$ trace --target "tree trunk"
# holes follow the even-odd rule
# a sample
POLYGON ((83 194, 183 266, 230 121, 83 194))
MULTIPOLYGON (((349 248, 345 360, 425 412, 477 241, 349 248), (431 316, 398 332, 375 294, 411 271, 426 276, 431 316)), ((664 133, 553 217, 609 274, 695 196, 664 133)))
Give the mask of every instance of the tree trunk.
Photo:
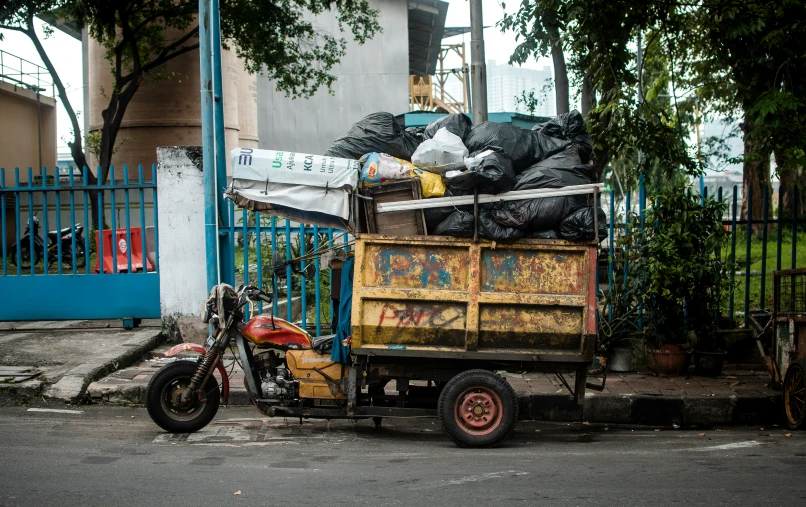
POLYGON ((544 26, 550 38, 552 58, 554 69, 554 79, 556 106, 556 114, 563 114, 569 112, 569 85, 566 65, 562 45, 557 24, 552 21, 552 16, 544 16, 544 26))
POLYGON ((785 156, 776 151, 774 153, 776 164, 780 171, 780 181, 779 192, 781 195, 781 208, 779 211, 779 217, 789 219, 793 218, 793 202, 797 210, 796 218, 801 221, 805 215, 804 210, 806 210, 806 171, 802 168, 794 168, 781 171, 780 168, 785 167, 787 162, 784 158, 785 156))
POLYGON ((593 102, 594 100, 593 95, 592 82, 591 84, 589 73, 584 76, 582 81, 581 98, 581 113, 583 118, 587 119, 590 111, 593 107, 593 102))
POLYGON ((755 222, 763 219, 763 196, 764 188, 768 189, 768 195, 772 195, 770 179, 770 153, 768 149, 764 148, 753 135, 754 126, 749 115, 745 115, 745 121, 740 125, 743 132, 744 142, 743 187, 740 217, 745 221, 750 215, 755 222), (748 210, 748 203, 751 190, 752 190, 752 210, 748 210))

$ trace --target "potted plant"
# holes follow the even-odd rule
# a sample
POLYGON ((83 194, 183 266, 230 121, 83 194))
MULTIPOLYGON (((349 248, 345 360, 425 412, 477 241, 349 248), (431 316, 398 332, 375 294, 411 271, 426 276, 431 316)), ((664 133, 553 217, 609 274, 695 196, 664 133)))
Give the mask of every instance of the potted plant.
POLYGON ((709 346, 715 335, 715 319, 727 279, 725 275, 726 264, 720 261, 720 252, 724 250, 728 236, 720 220, 726 205, 713 199, 704 199, 678 184, 674 184, 652 197, 653 206, 646 211, 645 218, 633 217, 630 229, 625 239, 631 247, 631 272, 642 298, 639 313, 643 324, 646 352, 650 369, 656 374, 679 374, 687 369, 690 347, 694 341, 701 347, 709 346))
POLYGON ((632 370, 633 355, 636 344, 641 342, 643 333, 639 325, 638 312, 638 299, 635 289, 635 283, 629 277, 625 282, 621 282, 622 277, 616 276, 613 285, 603 294, 601 309, 599 314, 598 339, 597 347, 600 353, 607 358, 606 364, 609 371, 618 372, 626 372, 632 370))

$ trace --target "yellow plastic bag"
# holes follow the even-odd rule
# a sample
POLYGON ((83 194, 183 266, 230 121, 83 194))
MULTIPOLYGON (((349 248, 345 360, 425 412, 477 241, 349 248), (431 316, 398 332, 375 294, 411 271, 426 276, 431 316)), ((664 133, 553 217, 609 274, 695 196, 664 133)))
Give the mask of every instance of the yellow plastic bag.
POLYGON ((442 197, 446 190, 445 186, 440 175, 421 170, 415 167, 411 167, 411 176, 418 178, 421 180, 422 194, 424 198, 437 197, 442 197))

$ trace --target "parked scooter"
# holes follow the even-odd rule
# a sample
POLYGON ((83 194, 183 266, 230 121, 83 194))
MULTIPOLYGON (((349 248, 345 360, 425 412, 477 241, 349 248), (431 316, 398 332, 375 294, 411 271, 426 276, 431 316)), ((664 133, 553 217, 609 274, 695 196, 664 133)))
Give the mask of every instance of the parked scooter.
MULTIPOLYGON (((61 244, 61 262, 70 266, 73 262, 72 250, 73 240, 73 231, 75 231, 75 244, 76 250, 75 254, 76 268, 83 268, 86 263, 86 258, 84 246, 83 227, 80 223, 72 227, 64 228, 59 231, 48 231, 47 236, 47 249, 40 234, 40 227, 38 218, 35 214, 32 219, 33 223, 33 241, 34 245, 33 260, 34 267, 45 257, 45 250, 47 250, 47 259, 48 266, 59 261, 59 244, 61 244)), ((24 234, 19 241, 20 265, 21 269, 31 269, 32 263, 30 231, 31 227, 31 220, 29 219, 24 234)), ((17 265, 17 242, 11 246, 8 254, 11 265, 17 265)))

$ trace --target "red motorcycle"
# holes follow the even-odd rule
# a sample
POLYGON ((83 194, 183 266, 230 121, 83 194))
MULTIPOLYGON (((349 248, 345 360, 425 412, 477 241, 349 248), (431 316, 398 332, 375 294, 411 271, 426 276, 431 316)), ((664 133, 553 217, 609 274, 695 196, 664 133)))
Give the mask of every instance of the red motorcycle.
POLYGON ((229 392, 229 378, 221 359, 228 346, 237 346, 236 356, 245 374, 245 386, 255 406, 265 415, 317 416, 317 406, 327 406, 322 401, 332 400, 331 406, 343 417, 338 401, 346 399, 340 385, 346 374, 346 366, 333 362, 330 356, 333 335, 313 338, 306 331, 278 317, 257 315, 244 324, 245 306, 260 301, 271 303, 272 299, 256 287, 245 286, 236 291, 228 285, 222 283, 212 290, 206 302, 202 317, 204 322, 212 325, 216 332, 207 339, 204 347, 188 343, 175 346, 166 355, 171 358, 186 350, 197 351, 201 356, 196 360, 178 360, 167 365, 154 375, 147 388, 146 405, 150 416, 161 428, 174 433, 194 432, 206 426, 214 417, 222 399, 227 404, 229 392), (218 369, 223 385, 219 387, 213 371, 218 369))

